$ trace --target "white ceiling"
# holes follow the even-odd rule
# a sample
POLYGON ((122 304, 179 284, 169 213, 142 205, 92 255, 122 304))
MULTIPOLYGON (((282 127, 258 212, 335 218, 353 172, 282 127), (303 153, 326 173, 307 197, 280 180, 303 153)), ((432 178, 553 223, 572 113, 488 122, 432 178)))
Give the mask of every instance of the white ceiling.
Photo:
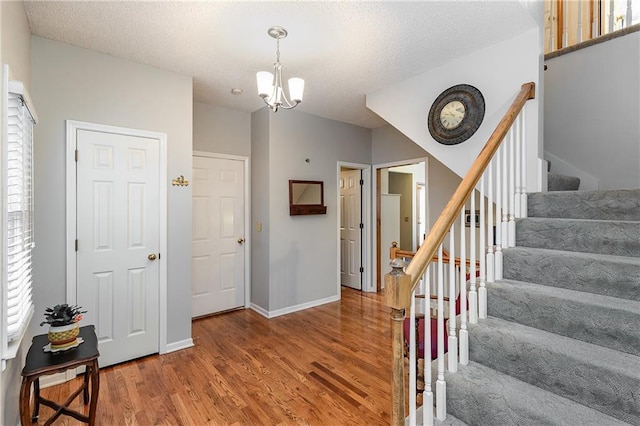
POLYGON ((32 34, 191 76, 194 82, 194 100, 240 111, 252 112, 264 106, 256 91, 255 72, 262 70, 271 71, 275 56, 275 42, 267 33, 269 26, 280 25, 287 29, 290 35, 280 43, 283 78, 302 77, 306 82, 304 100, 296 109, 320 116, 370 128, 382 126, 385 122, 365 107, 365 95, 394 83, 416 75, 477 49, 514 36, 532 27, 534 23, 519 1, 397 1, 327 1, 319 2, 297 1, 194 1, 184 2, 100 1, 25 1, 32 34), (231 88, 241 88, 245 92, 239 96, 231 94, 231 88))

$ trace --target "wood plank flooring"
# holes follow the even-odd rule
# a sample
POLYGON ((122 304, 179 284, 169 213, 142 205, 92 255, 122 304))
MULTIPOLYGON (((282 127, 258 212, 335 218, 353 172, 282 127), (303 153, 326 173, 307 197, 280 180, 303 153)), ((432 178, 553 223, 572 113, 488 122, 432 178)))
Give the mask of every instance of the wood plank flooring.
MULTIPOLYGON (((341 301, 268 320, 251 310, 236 311, 194 321, 192 331, 195 347, 160 356, 156 355, 102 369, 96 422, 101 425, 388 425, 390 420, 390 397, 391 357, 389 327, 389 311, 382 302, 381 296, 343 288, 341 301)), ((62 401, 77 385, 77 380, 42 390, 44 397, 62 401)), ((55 425, 75 425, 80 423, 70 417, 60 417, 55 425)), ((47 418, 53 412, 46 407, 41 407, 41 418, 47 418)), ((81 412, 85 409, 78 400, 71 406, 81 412)))

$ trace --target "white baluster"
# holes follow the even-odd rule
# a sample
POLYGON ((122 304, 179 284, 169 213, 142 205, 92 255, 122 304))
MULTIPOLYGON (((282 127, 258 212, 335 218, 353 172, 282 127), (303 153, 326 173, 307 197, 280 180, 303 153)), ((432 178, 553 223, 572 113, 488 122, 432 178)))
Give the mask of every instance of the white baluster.
POLYGON ((433 408, 434 397, 432 389, 431 351, 430 345, 432 332, 431 328, 430 313, 430 294, 429 292, 431 287, 430 283, 431 267, 430 261, 422 278, 425 282, 425 310, 424 333, 424 380, 423 403, 423 425, 433 426, 433 408), (427 409, 424 407, 430 407, 427 409))
POLYGON ((564 48, 568 46, 568 0, 563 0, 562 6, 563 8, 563 23, 562 44, 562 48, 564 48))
POLYGON ((557 34, 556 33, 556 25, 554 25, 555 16, 554 15, 555 9, 554 7, 550 7, 549 12, 549 42, 548 51, 550 52, 554 52, 556 43, 555 42, 557 34))
POLYGON ((577 14, 578 16, 577 27, 577 31, 576 35, 577 39, 577 43, 581 43, 583 40, 583 32, 582 27, 583 29, 582 16, 582 6, 583 2, 582 1, 578 1, 578 10, 577 14))
POLYGON ((614 26, 615 18, 614 13, 615 1, 610 1, 609 6, 610 4, 609 17, 609 27, 608 31, 609 33, 614 31, 614 26))
POLYGON ((477 258, 476 254, 477 250, 476 243, 476 231, 475 226, 476 222, 475 211, 475 191, 472 190, 470 200, 470 209, 471 213, 470 228, 470 280, 469 303, 469 323, 476 324, 478 320, 478 304, 476 282, 476 262, 477 258))
POLYGON ((626 17, 625 23, 625 27, 628 27, 632 25, 633 21, 632 22, 633 17, 632 8, 632 0, 627 0, 626 17))
POLYGON ((502 279, 503 262, 502 243, 502 231, 501 222, 502 198, 500 193, 502 176, 501 169, 502 150, 498 148, 496 159, 496 184, 495 188, 496 202, 495 220, 496 226, 495 244, 494 267, 494 276, 496 281, 502 279))
POLYGON ((466 266, 466 261, 465 214, 464 206, 460 215, 460 227, 461 229, 460 242, 460 297, 461 315, 460 322, 461 322, 459 335, 460 341, 460 364, 467 365, 469 361, 468 350, 467 310, 467 289, 466 266))
POLYGON ((514 124, 515 128, 515 189, 514 210, 515 218, 521 218, 521 204, 522 191, 523 193, 521 182, 522 182, 521 175, 521 163, 522 159, 521 154, 521 141, 520 121, 517 116, 514 124))
POLYGON ((521 147, 522 161, 521 182, 522 188, 520 217, 525 219, 528 215, 527 194, 527 153, 525 116, 526 104, 519 116, 521 123, 520 130, 521 128, 521 147))
POLYGON ((593 19, 591 23, 592 27, 592 37, 590 38, 595 38, 599 36, 600 36, 600 24, 599 26, 600 20, 600 9, 599 7, 595 7, 594 9, 593 7, 593 19))
POLYGON ((503 249, 508 248, 509 237, 508 232, 508 211, 509 207, 508 196, 508 183, 509 179, 508 166, 508 140, 504 140, 499 149, 502 151, 502 186, 501 190, 502 206, 501 233, 501 246, 503 249))
POLYGON ((479 245, 480 249, 479 254, 480 267, 478 297, 478 314, 480 319, 485 319, 487 310, 487 300, 486 277, 486 259, 484 255, 485 239, 485 227, 486 223, 485 210, 485 197, 484 193, 485 189, 484 184, 484 173, 480 178, 480 207, 479 205, 480 212, 479 245))
POLYGON ((416 303, 415 292, 413 292, 411 296, 410 314, 409 317, 410 321, 409 334, 409 426, 416 426, 416 409, 417 405, 416 396, 417 391, 416 386, 417 381, 416 366, 416 320, 415 315, 416 303))
POLYGON ((446 391, 444 353, 444 300, 443 259, 442 244, 439 245, 438 252, 438 281, 437 285, 438 289, 437 294, 437 350, 438 356, 437 360, 438 376, 436 383, 436 418, 442 421, 446 419, 446 391))
MULTIPOLYGON (((455 238, 454 225, 451 225, 449 243, 450 248, 449 263, 449 316, 448 359, 448 370, 451 372, 457 372, 458 368, 458 342, 456 332, 457 325, 455 307, 456 291, 456 287, 455 283, 456 279, 455 266, 455 238)), ((464 232, 464 227, 460 232, 464 232)))
POLYGON ((487 273, 486 282, 495 282, 495 277, 494 273, 495 269, 494 258, 494 229, 493 222, 494 224, 493 208, 494 204, 493 197, 493 167, 494 161, 492 160, 488 166, 486 172, 488 175, 488 185, 487 228, 486 269, 487 273))
POLYGON ((515 132, 513 126, 509 132, 509 143, 508 147, 509 157, 509 182, 508 197, 509 201, 508 214, 508 247, 515 247, 516 239, 516 228, 514 212, 515 208, 515 148, 515 132))

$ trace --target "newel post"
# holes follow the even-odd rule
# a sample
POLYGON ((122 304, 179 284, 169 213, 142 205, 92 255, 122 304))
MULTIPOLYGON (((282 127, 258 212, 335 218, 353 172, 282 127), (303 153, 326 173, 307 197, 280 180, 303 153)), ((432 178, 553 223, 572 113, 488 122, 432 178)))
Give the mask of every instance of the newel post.
POLYGON ((405 377, 403 347, 404 347, 403 326, 406 310, 410 307, 411 293, 411 277, 403 272, 404 262, 400 259, 395 258, 391 263, 392 271, 385 276, 385 302, 387 306, 391 308, 391 340, 393 361, 392 366, 392 403, 391 424, 398 426, 405 424, 405 390, 404 381, 405 377))

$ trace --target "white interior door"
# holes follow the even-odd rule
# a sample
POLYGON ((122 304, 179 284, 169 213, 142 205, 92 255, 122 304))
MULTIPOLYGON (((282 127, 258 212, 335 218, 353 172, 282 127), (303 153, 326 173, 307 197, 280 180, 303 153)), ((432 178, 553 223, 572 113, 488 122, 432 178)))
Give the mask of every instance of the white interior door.
POLYGON ((361 170, 341 170, 340 177, 340 228, 341 250, 341 285, 362 290, 362 274, 361 270, 362 262, 361 247, 362 243, 361 214, 361 170))
POLYGON ((199 156, 193 156, 193 185, 192 278, 192 316, 197 317, 244 306, 245 292, 244 266, 245 262, 244 227, 244 161, 240 160, 199 156))
POLYGON ((77 162, 77 269, 76 302, 87 310, 83 322, 95 325, 98 337, 101 367, 159 352, 159 256, 160 166, 160 140, 116 133, 79 129, 77 133, 76 146, 78 151, 77 162))

